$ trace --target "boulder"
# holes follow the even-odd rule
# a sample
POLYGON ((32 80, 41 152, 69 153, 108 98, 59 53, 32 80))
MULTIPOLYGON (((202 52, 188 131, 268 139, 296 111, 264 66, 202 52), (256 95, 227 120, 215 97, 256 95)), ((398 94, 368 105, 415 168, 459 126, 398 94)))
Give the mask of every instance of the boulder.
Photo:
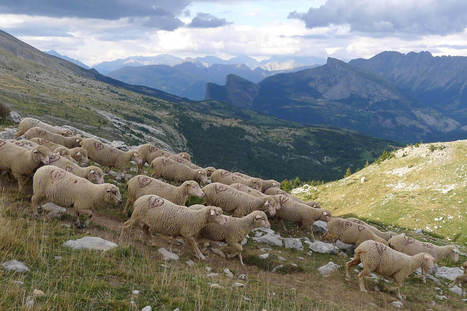
POLYGON ((2 263, 2 267, 6 270, 9 271, 20 272, 18 273, 28 272, 30 271, 28 267, 22 262, 15 260, 12 260, 2 263))
POLYGON ((463 274, 463 270, 459 267, 439 267, 436 272, 435 275, 437 278, 442 278, 447 279, 451 281, 453 281, 455 280, 457 276, 459 276, 463 274))
POLYGON ((329 263, 325 265, 318 268, 318 270, 322 276, 327 276, 333 272, 337 270, 338 270, 339 266, 331 261, 329 263))
POLYGON ((14 139, 14 136, 17 130, 13 128, 5 128, 4 130, 0 132, 0 139, 4 139, 5 140, 10 139, 14 139))
POLYGON ((14 111, 10 111, 8 118, 15 123, 20 123, 22 119, 21 115, 18 112, 14 111))
POLYGON ((305 241, 309 246, 310 249, 314 252, 325 254, 337 254, 338 250, 338 248, 334 245, 330 243, 320 242, 322 241, 317 241, 311 242, 305 241))
POLYGON ((283 245, 281 236, 279 234, 271 233, 267 233, 267 234, 257 237, 253 237, 253 240, 260 243, 265 243, 272 246, 281 246, 283 245))
POLYGON ((83 237, 83 238, 76 240, 70 240, 64 243, 63 246, 68 247, 69 247, 75 250, 80 249, 84 249, 95 250, 106 251, 110 249, 114 248, 118 246, 116 243, 109 241, 103 239, 99 237, 83 237))
POLYGON ((355 248, 355 246, 351 244, 349 244, 342 242, 339 240, 337 240, 335 244, 335 245, 338 249, 343 250, 349 252, 353 252, 355 248))
POLYGON ((159 248, 158 251, 162 256, 164 261, 169 261, 174 260, 172 261, 177 261, 179 260, 179 256, 176 254, 171 252, 164 248, 159 248))
POLYGON ((449 292, 450 291, 460 296, 462 296, 462 289, 458 286, 456 284, 456 286, 449 288, 449 292))
POLYGON ((313 230, 314 232, 323 234, 327 232, 328 230, 327 222, 320 220, 313 222, 313 230))
POLYGON ((299 238, 283 238, 284 246, 285 248, 292 249, 302 250, 304 249, 301 241, 299 238))
POLYGON ((44 209, 47 213, 47 217, 54 218, 59 218, 64 214, 66 213, 66 208, 59 206, 51 202, 45 203, 47 204, 42 205, 43 211, 44 209))

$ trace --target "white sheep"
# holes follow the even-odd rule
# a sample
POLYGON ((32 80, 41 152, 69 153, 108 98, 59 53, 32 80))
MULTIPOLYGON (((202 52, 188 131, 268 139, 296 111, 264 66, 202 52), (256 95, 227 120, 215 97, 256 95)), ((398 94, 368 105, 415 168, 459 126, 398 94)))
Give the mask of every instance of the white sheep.
POLYGON ((155 178, 163 178, 167 180, 178 182, 182 182, 190 180, 195 180, 201 184, 208 184, 208 179, 205 170, 201 169, 193 169, 187 166, 172 159, 165 157, 158 157, 151 162, 151 166, 154 170, 152 177, 155 178))
POLYGON ((24 135, 27 139, 38 138, 42 138, 50 141, 57 144, 70 148, 79 147, 82 138, 77 136, 65 137, 61 135, 53 133, 38 127, 34 127, 26 131, 24 135))
POLYGON ((16 145, 26 149, 31 150, 40 145, 36 143, 28 140, 26 139, 17 140, 13 139, 11 139, 7 140, 8 143, 12 143, 16 145))
MULTIPOLYGON (((155 158, 164 156, 167 157, 174 155, 174 154, 167 151, 161 149, 150 144, 143 144, 137 148, 138 153, 142 156, 143 160, 141 167, 146 163, 151 164, 151 163, 155 158)), ((180 156, 185 159, 189 161, 191 160, 191 158, 189 154, 185 152, 184 152, 177 154, 180 156)))
POLYGON ((88 154, 86 150, 84 148, 80 147, 72 148, 70 149, 63 146, 61 146, 52 151, 57 152, 62 156, 71 157, 72 159, 78 163, 85 165, 89 163, 88 154))
POLYGON ((134 226, 138 226, 142 227, 147 241, 151 238, 151 233, 158 233, 175 237, 182 236, 192 248, 196 257, 202 260, 206 259, 199 248, 195 238, 203 228, 210 223, 214 223, 225 224, 225 219, 220 208, 211 206, 207 206, 199 210, 190 209, 183 206, 177 205, 156 195, 146 195, 137 199, 134 204, 134 210, 130 219, 123 224, 120 238, 121 242, 125 236, 134 226))
POLYGON ((467 261, 465 261, 462 266, 464 271, 464 274, 457 276, 453 283, 452 282, 451 287, 457 285, 455 284, 460 285, 461 289, 462 287, 461 297, 465 296, 464 295, 465 290, 467 287, 467 261))
POLYGON ((270 187, 265 190, 264 193, 268 195, 286 195, 290 197, 290 199, 294 200, 295 201, 309 206, 313 208, 317 208, 317 209, 321 208, 320 203, 315 201, 304 201, 296 197, 281 189, 279 188, 281 187, 270 187))
POLYGON ((261 191, 264 193, 267 189, 272 188, 280 188, 280 183, 278 181, 270 179, 271 180, 262 180, 262 187, 261 191))
POLYGON ((367 240, 358 246, 355 250, 354 255, 354 259, 346 264, 346 280, 350 280, 349 268, 362 262, 363 266, 363 270, 358 274, 360 290, 367 293, 364 282, 364 277, 369 275, 373 271, 386 277, 392 278, 396 284, 395 290, 398 298, 402 300, 400 289, 405 279, 417 269, 421 267, 424 270, 431 270, 434 266, 435 259, 429 253, 420 253, 414 256, 410 256, 392 249, 381 243, 371 240, 367 240))
POLYGON ((241 183, 246 185, 257 190, 261 190, 261 180, 256 178, 250 178, 248 179, 241 176, 244 174, 239 173, 235 174, 223 169, 218 169, 212 173, 211 177, 211 181, 214 182, 223 183, 221 184, 229 185, 235 183, 241 183))
POLYGON ((97 140, 90 138, 82 140, 81 145, 87 152, 90 159, 96 162, 109 168, 113 167, 120 170, 124 170, 130 165, 130 161, 135 161, 139 168, 143 160, 142 156, 136 151, 129 151, 125 152, 111 146, 104 144, 97 140))
POLYGON ((27 132, 30 128, 37 127, 42 128, 52 133, 68 137, 73 135, 72 131, 68 129, 50 125, 46 123, 36 119, 32 118, 25 118, 23 119, 22 119, 18 126, 18 130, 16 134, 15 133, 15 138, 17 138, 27 132))
POLYGON ((225 241, 233 251, 229 256, 231 258, 238 256, 241 264, 243 265, 242 255, 241 253, 243 249, 241 242, 250 231, 256 228, 270 228, 270 224, 268 221, 267 215, 261 211, 254 211, 249 214, 240 218, 229 216, 224 216, 226 219, 226 223, 222 224, 212 223, 205 226, 201 231, 201 236, 208 239, 216 241, 225 241))
MULTIPOLYGON (((452 261, 457 262, 459 259, 459 251, 456 246, 452 245, 442 246, 437 246, 433 244, 426 242, 422 242, 415 239, 409 237, 402 233, 403 234, 396 235, 390 238, 388 242, 389 246, 396 250, 409 255, 413 255, 424 252, 424 253, 428 253, 435 258, 435 263, 439 262, 442 258, 449 257, 452 261)), ((422 270, 422 276, 423 282, 426 282, 425 277, 426 271, 422 270)))
POLYGON ((324 240, 329 240, 334 242, 338 240, 348 244, 353 244, 357 246, 367 240, 373 240, 381 243, 387 245, 388 243, 385 239, 381 238, 366 226, 345 219, 334 217, 328 222, 328 231, 323 237, 324 240))
POLYGON ((277 206, 274 201, 266 197, 261 198, 255 197, 224 184, 220 183, 211 183, 203 188, 205 195, 205 200, 208 204, 221 207, 224 211, 233 213, 233 216, 238 217, 242 217, 256 210, 261 210, 267 212, 270 216, 274 216, 276 213, 277 206))
POLYGON ((130 179, 127 184, 128 193, 128 197, 124 211, 124 215, 128 213, 133 202, 140 197, 144 195, 157 195, 168 200, 177 205, 184 205, 190 195, 196 196, 200 198, 204 198, 204 193, 197 182, 193 181, 186 181, 181 185, 177 187, 153 178, 143 175, 139 175, 130 179))
POLYGON ((235 183, 230 185, 229 186, 234 188, 240 191, 251 195, 257 197, 266 197, 267 195, 258 190, 252 188, 246 185, 239 183, 235 183))
POLYGON ((46 147, 51 151, 53 151, 58 148, 63 146, 59 144, 57 144, 46 139, 36 137, 29 140, 30 141, 39 145, 46 147))
POLYGON ((58 167, 67 171, 79 177, 87 179, 93 183, 100 184, 104 183, 104 173, 100 168, 95 166, 91 166, 83 168, 79 166, 70 160, 62 156, 57 153, 51 153, 49 159, 49 164, 58 167))
POLYGON ((362 225, 366 226, 374 233, 387 241, 393 236, 397 235, 397 233, 390 231, 383 232, 375 227, 370 225, 367 223, 359 219, 355 218, 347 218, 345 219, 356 223, 362 225))
POLYGON ((205 170, 208 177, 211 177, 212 173, 217 169, 214 167, 210 166, 203 169, 205 170))
POLYGON ((24 188, 27 182, 33 175, 35 170, 42 164, 49 164, 49 154, 50 152, 46 147, 38 146, 31 150, 29 150, 11 143, 9 143, 4 140, 0 140, 0 172, 10 171, 15 179, 18 181, 18 188, 19 192, 24 193, 24 188))
POLYGON ((86 223, 90 221, 93 215, 93 209, 100 206, 117 205, 122 201, 120 192, 117 186, 110 184, 94 184, 86 179, 79 177, 60 168, 48 165, 38 169, 34 175, 33 180, 33 188, 32 207, 36 209, 40 214, 42 211, 41 204, 47 202, 51 202, 64 207, 73 207, 77 218, 77 222, 78 226, 82 226, 80 222, 80 215, 88 215, 88 219, 86 223))

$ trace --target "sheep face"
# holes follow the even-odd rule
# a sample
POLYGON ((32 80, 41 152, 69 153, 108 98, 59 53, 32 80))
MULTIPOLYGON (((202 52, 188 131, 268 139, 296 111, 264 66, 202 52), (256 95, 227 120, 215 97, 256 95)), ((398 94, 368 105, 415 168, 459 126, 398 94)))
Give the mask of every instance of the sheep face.
POLYGON ((32 150, 32 154, 34 161, 41 162, 46 165, 48 165, 50 161, 49 158, 49 156, 50 150, 43 146, 38 146, 32 150))
POLYGON ((63 129, 61 133, 61 135, 65 137, 69 137, 73 135, 73 132, 69 129, 63 129))
POLYGON ((100 168, 93 166, 92 166, 88 168, 88 172, 87 179, 94 183, 99 184, 103 184, 104 182, 103 172, 100 168))
POLYGON ((105 189, 105 193, 104 200, 105 202, 113 205, 117 205, 121 203, 122 201, 121 195, 119 189, 114 185, 110 185, 109 183, 105 189))
POLYGON ((138 152, 134 152, 131 159, 132 160, 136 162, 138 167, 142 167, 144 164, 144 157, 138 152))
POLYGON ((82 148, 79 149, 79 150, 72 153, 71 155, 78 163, 82 163, 86 164, 89 163, 88 155, 87 151, 82 148))
POLYGON ((224 217, 222 209, 218 207, 210 206, 212 207, 209 207, 208 221, 206 222, 211 223, 216 223, 222 225, 226 224, 227 222, 226 217, 224 217))
POLYGON ((435 266, 435 259, 432 255, 425 253, 424 252, 423 257, 422 267, 425 271, 429 271, 429 272, 433 270, 435 266))
POLYGON ((267 213, 267 214, 271 216, 275 216, 276 212, 276 210, 280 208, 280 206, 273 200, 266 200, 263 206, 263 208, 267 213))
POLYGON ((205 170, 198 170, 196 174, 197 175, 197 179, 200 183, 204 185, 208 183, 208 180, 207 175, 205 170))
POLYGON ((325 241, 329 241, 334 243, 338 238, 338 236, 334 233, 330 233, 332 232, 328 231, 322 236, 322 240, 325 241))
POLYGON ((456 247, 451 246, 450 249, 449 257, 452 261, 457 262, 459 259, 459 252, 456 247))
POLYGON ((255 213, 255 215, 253 219, 253 223, 255 228, 259 228, 261 227, 266 228, 270 228, 271 227, 267 216, 264 212, 258 211, 253 213, 255 213))
POLYGON ((189 181, 185 183, 186 190, 189 195, 195 196, 201 198, 202 198, 206 195, 205 194, 200 187, 195 181, 189 181))
POLYGON ((326 221, 324 222, 329 222, 331 218, 331 213, 329 211, 325 210, 324 210, 320 212, 322 213, 321 214, 319 220, 326 221))
POLYGON ((212 173, 217 169, 213 167, 206 167, 205 169, 207 176, 207 177, 211 177, 212 173))
POLYGON ((252 178, 248 184, 248 186, 256 190, 261 191, 262 185, 262 181, 260 179, 254 178, 253 179, 252 178))
POLYGON ((192 160, 191 159, 191 156, 187 153, 186 152, 182 152, 178 154, 179 156, 188 161, 192 160))

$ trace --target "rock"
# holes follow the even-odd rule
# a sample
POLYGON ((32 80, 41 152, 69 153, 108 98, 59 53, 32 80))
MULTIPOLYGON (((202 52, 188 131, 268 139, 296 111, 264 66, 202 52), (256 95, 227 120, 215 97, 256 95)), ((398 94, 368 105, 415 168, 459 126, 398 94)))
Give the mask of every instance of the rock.
POLYGON ((252 231, 256 233, 271 234, 276 234, 275 231, 269 228, 257 228, 252 231))
POLYGON ((250 302, 251 300, 251 299, 245 296, 242 296, 243 300, 247 302, 250 302))
POLYGON ((272 248, 266 247, 262 248, 260 248, 260 251, 264 253, 272 251, 272 248))
POLYGON ((300 256, 296 258, 302 261, 306 258, 300 256))
POLYGON ((209 273, 208 272, 207 277, 211 278, 219 276, 218 275, 218 273, 210 272, 212 273, 209 273))
POLYGON ((277 234, 273 233, 268 233, 264 235, 259 237, 253 237, 253 240, 259 243, 264 243, 273 246, 281 246, 283 245, 281 236, 277 234))
POLYGON ((140 311, 152 311, 152 307, 151 306, 147 306, 141 309, 143 310, 140 311))
POLYGON ((116 141, 113 141, 109 144, 113 147, 124 151, 128 151, 129 149, 127 145, 122 141, 114 140, 116 141))
POLYGON ((318 270, 322 276, 327 276, 333 272, 337 270, 338 270, 339 266, 331 261, 329 263, 325 265, 318 268, 318 270))
POLYGON ((285 258, 281 256, 277 256, 278 260, 282 261, 286 261, 286 258, 285 258))
POLYGON ((243 246, 247 244, 248 240, 248 236, 246 237, 241 241, 241 245, 243 246))
POLYGON ((234 274, 227 268, 226 267, 223 271, 226 276, 226 277, 231 278, 235 277, 234 276, 234 274))
POLYGON ((319 241, 310 242, 306 241, 305 241, 309 246, 310 249, 314 252, 325 254, 337 254, 338 250, 336 246, 332 244, 319 241))
POLYGON ((15 282, 13 283, 20 285, 24 285, 24 282, 16 280, 12 282, 15 282))
POLYGON ((219 249, 217 248, 211 248, 210 250, 215 254, 221 257, 226 258, 225 254, 219 249))
POLYGON ((462 289, 458 286, 456 284, 456 286, 449 288, 449 292, 450 291, 460 296, 462 296, 462 289))
POLYGON ((366 177, 364 176, 362 177, 361 177, 360 181, 361 183, 365 183, 366 179, 366 177))
POLYGON ((5 139, 3 140, 10 139, 14 139, 14 136, 16 132, 16 129, 12 128, 5 128, 4 130, 0 132, 0 139, 5 139))
POLYGON ((28 309, 31 309, 34 305, 34 297, 32 296, 27 296, 26 299, 25 303, 25 307, 28 309))
POLYGON ((340 241, 341 240, 337 240, 335 244, 336 247, 340 249, 345 251, 352 252, 354 251, 355 247, 354 245, 345 243, 340 241))
POLYGON ((327 222, 320 220, 313 222, 313 231, 317 233, 321 233, 323 234, 327 232, 328 230, 327 222))
POLYGON ((172 311, 181 311, 179 310, 181 309, 177 308, 172 311))
POLYGON ((22 119, 21 115, 18 112, 14 111, 10 111, 8 118, 12 121, 16 123, 20 123, 22 119))
POLYGON ((455 280, 457 276, 459 276, 463 274, 463 270, 461 268, 457 267, 439 267, 436 272, 435 275, 437 278, 442 278, 447 279, 451 281, 453 281, 455 280))
POLYGON ((264 253, 266 254, 262 254, 258 256, 260 259, 266 259, 271 255, 268 253, 264 253))
POLYGON ((140 294, 140 291, 138 290, 133 290, 132 293, 132 295, 136 295, 135 296, 140 294))
POLYGON ((403 307, 403 303, 400 301, 395 301, 390 304, 396 308, 401 308, 403 307))
POLYGON ((9 261, 2 263, 3 268, 8 271, 12 271, 21 273, 28 272, 30 271, 28 267, 23 263, 19 261, 15 260, 10 260, 12 261, 9 261))
POLYGON ((242 274, 238 275, 238 277, 239 280, 247 281, 248 280, 248 276, 245 274, 242 274))
POLYGON ((62 256, 54 256, 54 259, 57 260, 61 260, 62 258, 62 256))
POLYGON ((42 290, 36 289, 34 289, 33 292, 33 296, 36 297, 41 297, 45 296, 45 294, 42 290))
POLYGON ((205 269, 208 273, 212 271, 212 268, 210 266, 206 266, 205 269))
POLYGON ((442 285, 441 284, 440 280, 436 278, 430 274, 426 274, 426 279, 432 280, 432 281, 438 285, 442 285))
POLYGON ((448 297, 444 295, 436 295, 435 298, 441 301, 444 301, 448 299, 448 297))
POLYGON ((69 247, 75 250, 80 249, 84 249, 95 250, 106 251, 110 249, 114 248, 118 246, 116 243, 109 241, 103 239, 99 237, 83 237, 83 238, 76 240, 70 240, 64 243, 63 246, 68 247, 69 247))
POLYGON ((171 252, 164 248, 159 248, 158 251, 162 256, 164 261, 171 261, 169 260, 177 261, 179 260, 179 256, 176 254, 171 252))
POLYGON ((281 264, 282 265, 279 265, 275 267, 270 271, 275 272, 279 269, 283 268, 285 266, 281 264))
POLYGON ((191 267, 194 266, 195 263, 191 260, 189 260, 185 262, 187 265, 191 267))
POLYGON ((285 248, 292 249, 303 250, 303 246, 301 240, 297 238, 283 238, 284 246, 285 248))
POLYGON ((307 252, 307 256, 312 256, 313 254, 313 250, 312 252, 311 250, 307 252))
POLYGON ((246 285, 240 282, 236 282, 232 284, 232 287, 235 288, 243 287, 246 285))
POLYGON ((43 211, 44 209, 47 213, 47 217, 54 218, 59 218, 64 214, 66 213, 66 208, 59 206, 53 203, 50 202, 43 205, 42 204, 43 211))
POLYGON ((210 288, 221 289, 224 287, 222 286, 217 283, 211 283, 209 284, 210 288))

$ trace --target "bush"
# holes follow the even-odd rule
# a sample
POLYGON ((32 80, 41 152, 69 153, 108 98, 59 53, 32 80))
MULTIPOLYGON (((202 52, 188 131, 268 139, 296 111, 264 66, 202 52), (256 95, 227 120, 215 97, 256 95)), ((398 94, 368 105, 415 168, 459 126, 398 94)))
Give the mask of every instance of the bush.
POLYGON ((4 122, 6 121, 8 116, 10 112, 10 108, 4 104, 0 103, 0 117, 2 122, 4 122))
POLYGON ((389 152, 385 150, 381 155, 375 162, 375 163, 379 164, 385 161, 386 160, 393 158, 394 158, 394 154, 393 152, 389 152))

